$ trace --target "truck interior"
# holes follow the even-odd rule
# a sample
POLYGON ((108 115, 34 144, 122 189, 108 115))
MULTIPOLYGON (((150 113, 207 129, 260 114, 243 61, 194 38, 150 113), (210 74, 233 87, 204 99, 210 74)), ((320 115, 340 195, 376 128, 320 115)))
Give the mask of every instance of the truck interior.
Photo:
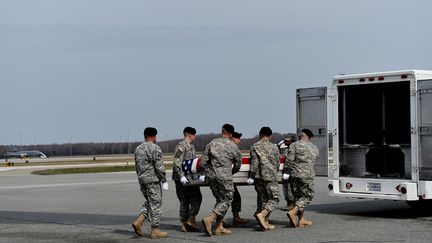
POLYGON ((357 85, 341 86, 338 87, 339 99, 339 136, 340 152, 339 156, 340 172, 340 176, 370 178, 398 178, 411 179, 411 143, 410 106, 410 84, 407 80, 403 82, 381 83, 370 83, 357 85))

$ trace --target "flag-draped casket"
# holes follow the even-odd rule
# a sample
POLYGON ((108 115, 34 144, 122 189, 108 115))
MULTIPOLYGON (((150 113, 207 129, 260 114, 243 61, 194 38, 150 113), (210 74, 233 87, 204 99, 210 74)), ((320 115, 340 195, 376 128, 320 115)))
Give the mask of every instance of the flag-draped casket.
MULTIPOLYGON (((235 185, 247 185, 247 181, 249 177, 249 173, 251 168, 250 162, 250 158, 242 158, 242 164, 239 172, 235 173, 233 176, 233 181, 235 185)), ((195 174, 200 172, 201 168, 201 158, 195 158, 197 159, 185 160, 182 164, 183 168, 182 169, 185 174, 195 174)), ((277 175, 279 182, 281 182, 282 173, 281 172, 283 168, 286 158, 281 156, 280 161, 279 167, 279 171, 277 175)), ((207 186, 207 182, 202 182, 198 180, 193 180, 187 185, 194 186, 207 186)))

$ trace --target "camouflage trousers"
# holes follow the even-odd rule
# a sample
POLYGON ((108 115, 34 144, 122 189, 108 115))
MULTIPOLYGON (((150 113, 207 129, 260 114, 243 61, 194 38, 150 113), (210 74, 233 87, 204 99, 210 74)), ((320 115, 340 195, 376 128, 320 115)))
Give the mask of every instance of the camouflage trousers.
POLYGON ((294 194, 296 200, 295 204, 301 209, 309 205, 312 200, 314 196, 314 179, 291 177, 294 194))
POLYGON ((162 213, 162 192, 161 185, 158 181, 153 183, 140 183, 140 189, 142 192, 145 199, 142 209, 140 213, 144 215, 148 218, 151 225, 155 227, 159 226, 162 213))
POLYGON ((233 213, 237 213, 241 212, 241 197, 239 192, 237 186, 234 186, 233 200, 231 204, 232 210, 233 213))
POLYGON ((292 178, 287 179, 289 180, 283 180, 282 182, 282 186, 284 197, 288 205, 291 204, 295 204, 295 200, 293 188, 292 183, 292 178))
POLYGON ((189 216, 196 216, 199 212, 202 200, 202 195, 199 187, 189 186, 191 187, 186 187, 181 184, 180 180, 175 180, 176 192, 178 198, 180 203, 180 207, 179 212, 181 222, 184 222, 188 220, 189 216))
POLYGON ((279 187, 277 181, 264 181, 260 179, 255 179, 255 184, 254 182, 255 189, 257 193, 257 208, 260 209, 266 209, 270 212, 272 212, 277 206, 279 202, 279 187))
POLYGON ((222 180, 218 178, 209 178, 208 181, 211 190, 216 200, 216 203, 214 207, 213 212, 217 214, 219 218, 223 218, 225 215, 231 204, 233 200, 234 185, 232 180, 222 180))

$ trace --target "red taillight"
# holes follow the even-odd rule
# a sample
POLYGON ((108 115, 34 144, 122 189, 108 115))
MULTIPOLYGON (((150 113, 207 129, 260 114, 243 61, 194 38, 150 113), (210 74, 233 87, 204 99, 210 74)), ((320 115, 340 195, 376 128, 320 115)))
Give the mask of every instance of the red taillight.
POLYGON ((404 74, 400 76, 402 77, 400 78, 404 79, 408 78, 408 75, 404 74))
POLYGON ((376 79, 374 77, 370 77, 369 79, 368 77, 368 81, 372 82, 373 81, 376 79))
POLYGON ((378 77, 379 82, 380 81, 383 81, 384 79, 384 77, 380 76, 382 77, 378 77))
POLYGON ((346 182, 346 187, 348 190, 352 188, 354 186, 352 184, 348 182, 347 184, 346 182))
POLYGON ((343 80, 338 80, 339 85, 340 84, 344 84, 345 81, 343 80))
POLYGON ((359 81, 360 82, 365 82, 365 79, 364 78, 360 78, 359 81))

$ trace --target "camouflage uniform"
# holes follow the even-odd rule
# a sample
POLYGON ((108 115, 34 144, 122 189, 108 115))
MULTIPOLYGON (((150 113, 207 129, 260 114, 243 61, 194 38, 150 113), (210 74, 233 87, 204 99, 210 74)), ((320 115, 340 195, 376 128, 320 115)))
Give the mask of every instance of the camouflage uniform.
POLYGON ((255 189, 257 192, 257 205, 258 209, 267 209, 270 213, 275 209, 279 201, 279 188, 277 178, 277 173, 279 166, 280 153, 276 145, 267 140, 261 140, 252 145, 250 151, 250 155, 252 167, 251 172, 251 178, 254 178, 255 189))
POLYGON ((310 204, 311 200, 313 199, 314 193, 314 163, 319 154, 319 150, 315 145, 308 141, 304 141, 300 140, 290 145, 288 156, 284 168, 284 172, 291 172, 292 185, 294 190, 294 195, 296 199, 296 205, 301 209, 310 204))
POLYGON ((182 168, 182 161, 187 160, 195 159, 196 155, 195 153, 195 149, 193 145, 183 140, 176 146, 173 163, 173 170, 172 179, 174 180, 176 187, 176 193, 180 203, 180 209, 179 211, 181 222, 186 222, 190 216, 196 216, 198 213, 201 205, 202 199, 202 195, 199 187, 184 187, 180 181, 180 178, 184 176, 190 181, 197 178, 197 174, 185 174, 182 168))
MULTIPOLYGON (((291 177, 287 180, 282 180, 282 186, 284 197, 287 203, 287 205, 295 204, 295 200, 292 182, 292 177, 291 177)), ((289 147, 281 149, 280 149, 282 156, 286 158, 288 157, 289 147)), ((291 171, 284 171, 282 172, 291 175, 291 171)))
POLYGON ((142 209, 140 213, 150 220, 151 226, 156 227, 159 225, 162 212, 162 193, 161 184, 167 181, 165 177, 166 173, 165 172, 162 156, 162 152, 159 146, 151 142, 144 142, 135 149, 135 166, 141 190, 145 199, 142 209))
POLYGON ((214 207, 213 212, 220 218, 224 217, 233 199, 234 188, 232 175, 240 170, 241 162, 241 153, 237 146, 228 138, 216 138, 207 145, 202 158, 203 165, 205 163, 206 181, 208 182, 213 194, 216 199, 216 203, 214 207))

